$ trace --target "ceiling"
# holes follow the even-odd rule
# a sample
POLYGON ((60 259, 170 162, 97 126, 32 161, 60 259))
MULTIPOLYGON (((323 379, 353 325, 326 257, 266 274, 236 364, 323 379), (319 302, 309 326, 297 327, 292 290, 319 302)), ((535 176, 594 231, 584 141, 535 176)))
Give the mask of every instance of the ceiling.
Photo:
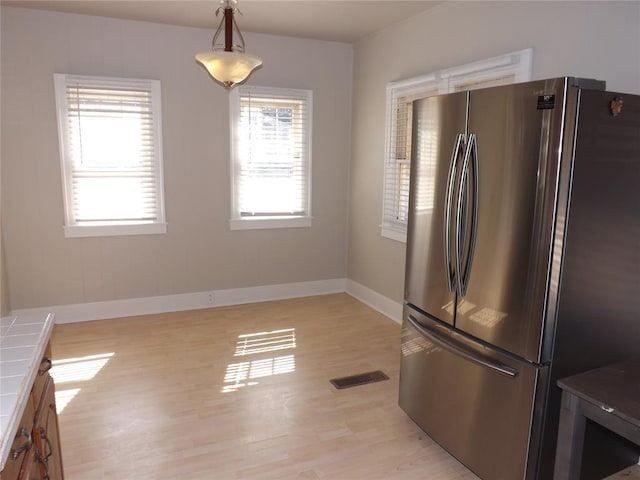
MULTIPOLYGON (((346 42, 352 43, 369 34, 434 6, 443 1, 409 0, 287 0, 282 1, 262 0, 240 0, 238 6, 243 15, 235 17, 241 31, 346 42)), ((214 12, 220 4, 218 0, 47 0, 0 0, 3 5, 100 16, 215 29, 219 21, 214 12)))

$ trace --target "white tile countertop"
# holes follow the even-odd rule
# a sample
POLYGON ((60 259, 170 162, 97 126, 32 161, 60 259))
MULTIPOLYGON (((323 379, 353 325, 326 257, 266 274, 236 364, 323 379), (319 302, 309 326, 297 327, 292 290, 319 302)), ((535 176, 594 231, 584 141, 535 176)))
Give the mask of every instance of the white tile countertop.
POLYGON ((54 324, 54 314, 35 314, 5 317, 0 318, 0 472, 4 468, 15 433, 21 418, 39 366, 51 334, 54 324))

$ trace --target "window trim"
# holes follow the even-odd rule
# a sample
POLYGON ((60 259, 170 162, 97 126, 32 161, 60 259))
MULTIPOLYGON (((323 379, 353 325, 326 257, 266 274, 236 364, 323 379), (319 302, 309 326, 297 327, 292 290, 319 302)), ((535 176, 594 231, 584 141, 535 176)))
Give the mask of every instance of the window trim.
POLYGON ((64 223, 63 230, 66 238, 158 234, 166 233, 167 225, 165 216, 163 167, 161 105, 161 88, 159 80, 93 76, 55 73, 54 78, 54 90, 55 94, 63 196, 64 216, 64 223), (72 206, 73 200, 73 192, 70 184, 72 177, 72 170, 68 126, 68 107, 66 93, 67 86, 73 82, 88 86, 97 86, 107 88, 143 88, 149 91, 151 95, 151 108, 153 121, 155 178, 157 196, 156 200, 157 220, 145 222, 123 220, 118 223, 94 225, 80 225, 76 223, 72 206))
POLYGON ((270 229, 311 227, 313 218, 311 213, 312 197, 312 148, 313 126, 313 90, 242 85, 230 91, 230 138, 231 166, 230 170, 231 198, 231 214, 229 222, 231 230, 270 229), (306 192, 305 211, 303 215, 287 215, 241 216, 239 211, 236 173, 238 172, 240 160, 236 146, 240 140, 239 125, 241 103, 240 98, 242 94, 246 92, 266 97, 287 98, 298 101, 302 99, 305 103, 307 115, 305 129, 306 137, 301 140, 306 146, 306 179, 305 186, 306 192))
POLYGON ((397 134, 396 117, 395 113, 397 106, 398 99, 408 96, 417 96, 424 92, 424 97, 439 94, 453 92, 458 85, 472 81, 480 81, 495 78, 502 73, 514 76, 513 84, 531 80, 533 53, 533 48, 518 51, 458 66, 403 80, 388 83, 386 87, 385 138, 382 209, 381 236, 399 242, 406 243, 407 229, 407 223, 389 218, 388 212, 397 208, 395 204, 389 204, 389 197, 396 197, 395 192, 390 193, 390 185, 398 182, 397 160, 393 158, 397 134))

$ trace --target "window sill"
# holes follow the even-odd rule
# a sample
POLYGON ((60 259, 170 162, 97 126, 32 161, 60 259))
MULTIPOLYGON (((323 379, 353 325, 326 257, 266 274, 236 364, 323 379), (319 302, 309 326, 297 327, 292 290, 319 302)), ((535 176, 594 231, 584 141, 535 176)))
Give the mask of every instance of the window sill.
POLYGON ((402 243, 406 243, 407 239, 407 235, 406 230, 402 231, 385 226, 381 226, 381 236, 389 239, 397 241, 402 243))
POLYGON ((109 236, 147 235, 148 234, 164 234, 167 230, 167 223, 154 223, 152 224, 111 225, 98 225, 64 226, 64 233, 66 238, 96 237, 109 236))
POLYGON ((312 222, 312 217, 305 216, 307 217, 264 217, 236 218, 230 220, 230 230, 236 230, 264 229, 287 228, 291 228, 310 227, 312 222))

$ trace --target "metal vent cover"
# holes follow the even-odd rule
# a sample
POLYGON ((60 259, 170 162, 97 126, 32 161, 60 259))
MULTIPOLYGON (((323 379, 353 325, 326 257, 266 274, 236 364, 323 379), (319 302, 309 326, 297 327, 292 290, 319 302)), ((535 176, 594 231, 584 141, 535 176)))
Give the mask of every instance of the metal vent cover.
POLYGON ((390 379, 387 375, 378 369, 377 371, 368 372, 339 378, 331 379, 330 382, 336 389, 342 389, 390 379))

